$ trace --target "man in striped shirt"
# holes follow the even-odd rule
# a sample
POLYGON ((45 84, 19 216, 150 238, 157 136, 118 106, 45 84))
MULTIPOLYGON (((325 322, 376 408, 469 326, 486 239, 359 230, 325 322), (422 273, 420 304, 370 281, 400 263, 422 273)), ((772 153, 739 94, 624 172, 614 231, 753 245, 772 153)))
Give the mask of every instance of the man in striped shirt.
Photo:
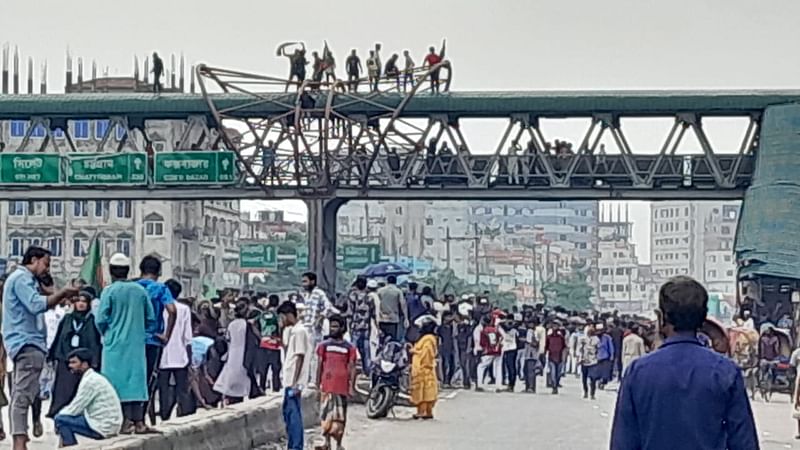
POLYGON ((68 356, 70 370, 81 378, 76 394, 73 400, 54 417, 56 431, 59 435, 62 447, 77 445, 76 435, 81 435, 97 440, 109 438, 119 433, 123 418, 121 404, 114 388, 104 376, 94 371, 90 366, 92 355, 87 349, 80 348, 71 352, 68 356))

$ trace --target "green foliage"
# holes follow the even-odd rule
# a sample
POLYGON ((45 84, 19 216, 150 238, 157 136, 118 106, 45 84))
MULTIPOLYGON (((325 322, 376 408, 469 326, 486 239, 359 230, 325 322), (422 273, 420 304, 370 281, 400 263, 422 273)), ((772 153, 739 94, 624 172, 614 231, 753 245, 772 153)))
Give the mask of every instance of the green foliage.
POLYGON ((542 290, 545 296, 547 306, 560 306, 569 310, 582 311, 590 309, 592 305, 591 301, 591 297, 593 290, 583 275, 575 273, 566 278, 555 282, 548 282, 543 285, 542 290))
POLYGON ((452 294, 458 297, 464 294, 481 294, 486 291, 489 291, 489 296, 492 302, 504 309, 508 309, 517 304, 517 299, 514 293, 508 292, 500 292, 496 286, 483 283, 476 284, 457 277, 452 269, 447 269, 433 272, 427 277, 418 281, 422 284, 432 286, 437 296, 442 296, 448 294, 452 294))

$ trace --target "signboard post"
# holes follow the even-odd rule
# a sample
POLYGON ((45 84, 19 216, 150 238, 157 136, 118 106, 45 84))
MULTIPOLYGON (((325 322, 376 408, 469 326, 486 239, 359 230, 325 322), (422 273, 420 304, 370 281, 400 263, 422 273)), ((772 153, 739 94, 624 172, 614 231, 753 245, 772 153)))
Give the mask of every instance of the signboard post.
POLYGON ((156 153, 155 158, 154 180, 155 184, 228 184, 236 181, 237 170, 235 164, 235 153, 227 151, 191 151, 187 152, 172 152, 156 153))
POLYGON ((243 271, 263 271, 277 268, 277 249, 274 245, 262 243, 244 243, 240 245, 240 269, 243 271))
POLYGON ((17 153, 13 154, 0 154, 0 184, 59 184, 61 181, 61 156, 54 154, 46 154, 17 153))
POLYGON ((121 153, 117 154, 103 154, 93 155, 85 154, 67 156, 68 165, 67 184, 147 184, 147 170, 146 155, 142 153, 121 153))
POLYGON ((350 270, 355 269, 362 269, 368 265, 380 262, 381 249, 379 244, 345 244, 343 250, 342 268, 350 270))

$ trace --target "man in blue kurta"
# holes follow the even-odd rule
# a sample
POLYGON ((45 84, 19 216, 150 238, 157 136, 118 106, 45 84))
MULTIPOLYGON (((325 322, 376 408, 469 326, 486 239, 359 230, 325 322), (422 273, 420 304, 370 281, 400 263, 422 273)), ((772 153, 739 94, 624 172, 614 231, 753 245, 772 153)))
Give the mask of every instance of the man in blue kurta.
POLYGON ((102 374, 107 377, 116 390, 122 404, 124 421, 121 433, 146 433, 150 431, 144 423, 144 407, 148 399, 145 347, 146 341, 146 329, 153 326, 155 319, 152 305, 144 288, 135 282, 127 280, 130 268, 130 258, 119 253, 112 256, 109 261, 112 284, 103 290, 96 323, 104 338, 102 361, 102 374))

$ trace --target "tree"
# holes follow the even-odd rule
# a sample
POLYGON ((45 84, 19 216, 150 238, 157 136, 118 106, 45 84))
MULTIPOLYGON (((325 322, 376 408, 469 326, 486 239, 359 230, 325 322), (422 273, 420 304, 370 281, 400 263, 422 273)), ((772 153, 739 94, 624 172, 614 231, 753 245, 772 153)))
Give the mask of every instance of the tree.
POLYGON ((500 292, 496 286, 482 283, 477 284, 469 282, 456 276, 452 269, 446 269, 441 271, 437 271, 419 281, 423 284, 431 286, 434 290, 437 296, 443 296, 451 293, 457 297, 463 294, 474 294, 479 295, 487 291, 492 301, 497 306, 504 309, 508 309, 517 304, 517 300, 516 295, 510 292, 500 292))
POLYGON ((592 305, 591 300, 593 289, 588 283, 585 276, 579 273, 574 273, 561 281, 544 283, 542 290, 545 295, 546 304, 553 306, 560 306, 568 310, 577 311, 582 311, 590 309, 592 305))

